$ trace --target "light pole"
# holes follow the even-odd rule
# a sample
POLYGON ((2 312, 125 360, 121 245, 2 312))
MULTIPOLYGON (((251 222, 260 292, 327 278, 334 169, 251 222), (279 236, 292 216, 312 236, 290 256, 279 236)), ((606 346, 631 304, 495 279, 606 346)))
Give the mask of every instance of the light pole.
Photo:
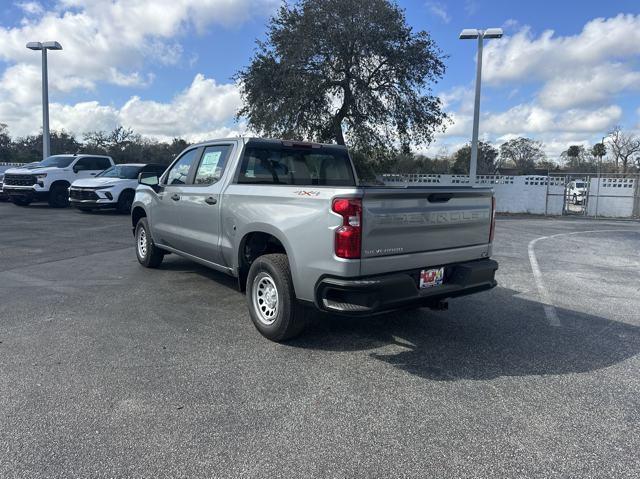
POLYGON ((46 42, 31 42, 27 43, 26 48, 33 50, 42 50, 42 98, 43 120, 43 159, 46 159, 50 154, 50 143, 49 120, 48 87, 47 56, 47 50, 62 50, 62 46, 56 41, 50 41, 46 42))
POLYGON ((603 137, 601 142, 602 148, 600 151, 598 168, 597 181, 596 195, 595 214, 596 219, 598 215, 599 193, 601 180, 602 158, 604 153, 606 153, 606 148, 605 141, 608 135, 603 137))
POLYGON ((472 139, 472 145, 469 180, 472 187, 475 183, 477 168, 478 146, 479 120, 480 108, 481 79, 483 48, 483 40, 486 38, 500 38, 504 35, 502 29, 498 28, 490 28, 485 30, 473 29, 464 29, 460 34, 459 39, 478 39, 477 62, 477 66, 475 86, 475 92, 474 113, 472 139))

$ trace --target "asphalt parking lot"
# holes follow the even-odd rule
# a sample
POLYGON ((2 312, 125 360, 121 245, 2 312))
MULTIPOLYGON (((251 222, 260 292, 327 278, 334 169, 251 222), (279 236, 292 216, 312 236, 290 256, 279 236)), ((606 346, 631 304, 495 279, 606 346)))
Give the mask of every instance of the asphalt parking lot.
POLYGON ((422 477, 639 477, 640 466, 640 223, 536 218, 499 218, 494 255, 500 264, 498 289, 451 301, 449 312, 402 312, 364 320, 317 316, 303 337, 283 345, 264 340, 250 323, 244 300, 231 279, 171 254, 159 270, 145 270, 136 263, 128 217, 108 212, 91 215, 35 205, 27 209, 0 202, 0 477, 422 477))

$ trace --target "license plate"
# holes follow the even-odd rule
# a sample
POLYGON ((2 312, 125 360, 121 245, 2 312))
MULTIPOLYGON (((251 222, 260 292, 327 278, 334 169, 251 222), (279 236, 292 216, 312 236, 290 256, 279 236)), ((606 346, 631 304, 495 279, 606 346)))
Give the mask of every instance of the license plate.
POLYGON ((443 284, 444 274, 444 267, 439 268, 422 270, 421 269, 420 278, 420 284, 419 282, 420 289, 423 289, 441 285, 443 284))

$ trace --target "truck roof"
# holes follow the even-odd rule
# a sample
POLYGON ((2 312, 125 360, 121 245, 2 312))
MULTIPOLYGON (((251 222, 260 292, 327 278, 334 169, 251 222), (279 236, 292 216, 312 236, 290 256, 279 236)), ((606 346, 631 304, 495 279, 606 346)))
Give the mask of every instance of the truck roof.
POLYGON ((267 145, 283 145, 287 146, 300 145, 309 145, 326 148, 346 149, 347 146, 328 143, 311 142, 299 140, 289 140, 268 138, 264 138, 248 136, 243 136, 239 137, 232 137, 212 139, 197 143, 190 146, 203 146, 211 143, 225 141, 243 141, 245 144, 249 142, 254 143, 259 143, 267 145))

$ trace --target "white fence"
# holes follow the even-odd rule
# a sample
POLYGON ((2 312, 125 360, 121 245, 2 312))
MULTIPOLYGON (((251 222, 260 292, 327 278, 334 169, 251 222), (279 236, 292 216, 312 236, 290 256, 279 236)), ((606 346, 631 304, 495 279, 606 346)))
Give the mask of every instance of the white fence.
MULTIPOLYGON (((495 192, 497 212, 506 213, 518 213, 560 215, 567 213, 567 203, 565 197, 567 178, 563 176, 524 176, 478 175, 474 184, 480 186, 492 186, 495 192)), ((586 209, 586 215, 590 216, 628 218, 638 216, 640 212, 638 178, 603 177, 590 179, 586 209)), ((387 174, 378 178, 387 185, 394 186, 440 185, 446 186, 469 185, 469 177, 465 175, 425 174, 387 174)))

